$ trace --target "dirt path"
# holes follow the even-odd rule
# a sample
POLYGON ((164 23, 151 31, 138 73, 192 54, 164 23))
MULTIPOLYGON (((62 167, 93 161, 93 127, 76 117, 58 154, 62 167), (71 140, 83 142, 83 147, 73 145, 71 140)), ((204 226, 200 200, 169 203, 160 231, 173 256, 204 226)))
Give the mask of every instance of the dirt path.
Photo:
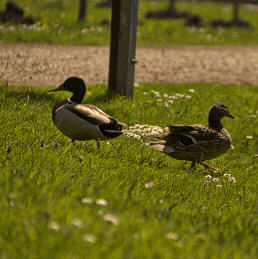
MULTIPOLYGON (((137 58, 139 62, 136 66, 135 82, 164 82, 177 83, 200 82, 216 82, 240 84, 258 84, 258 46, 223 47, 213 46, 180 46, 178 47, 137 47, 137 58)), ((82 77, 88 83, 107 82, 108 74, 109 48, 105 46, 70 46, 54 45, 32 44, 14 44, 2 43, 0 46, 0 81, 8 80, 9 84, 14 85, 57 85, 64 81, 68 76, 75 75, 82 77)))

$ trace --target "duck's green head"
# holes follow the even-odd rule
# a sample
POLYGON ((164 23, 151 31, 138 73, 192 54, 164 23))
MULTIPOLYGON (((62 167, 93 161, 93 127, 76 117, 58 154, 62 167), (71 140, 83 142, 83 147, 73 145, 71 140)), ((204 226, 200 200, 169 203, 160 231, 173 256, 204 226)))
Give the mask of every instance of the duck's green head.
POLYGON ((86 90, 86 87, 84 82, 81 78, 77 77, 70 77, 66 79, 63 84, 62 84, 56 88, 48 90, 50 91, 48 92, 64 91, 68 91, 73 93, 73 95, 70 99, 74 102, 79 103, 83 100, 86 90))

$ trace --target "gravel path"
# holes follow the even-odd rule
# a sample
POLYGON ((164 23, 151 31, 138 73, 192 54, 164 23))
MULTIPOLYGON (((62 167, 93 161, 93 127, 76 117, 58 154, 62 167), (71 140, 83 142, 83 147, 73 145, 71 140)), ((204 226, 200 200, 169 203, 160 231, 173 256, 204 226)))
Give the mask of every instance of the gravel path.
MULTIPOLYGON (((237 47, 229 46, 224 47, 214 46, 176 46, 172 47, 138 47, 136 57, 139 62, 136 66, 135 82, 162 82, 177 83, 200 82, 217 82, 239 84, 258 84, 258 46, 241 46, 237 47)), ((107 82, 108 76, 109 48, 105 46, 72 46, 37 44, 26 44, 20 43, 16 44, 0 43, 0 81, 6 80, 12 85, 57 85, 64 81, 68 76, 75 75, 82 77, 88 83, 107 82)))

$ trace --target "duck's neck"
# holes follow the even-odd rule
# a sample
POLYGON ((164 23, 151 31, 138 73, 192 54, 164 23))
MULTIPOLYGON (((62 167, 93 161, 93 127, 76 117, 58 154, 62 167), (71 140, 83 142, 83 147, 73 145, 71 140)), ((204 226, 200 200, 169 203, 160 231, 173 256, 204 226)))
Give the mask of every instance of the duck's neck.
POLYGON ((71 98, 69 98, 72 102, 80 104, 81 103, 83 99, 85 94, 85 90, 81 90, 80 92, 74 92, 71 98))
POLYGON ((221 119, 215 116, 212 116, 214 115, 210 113, 208 118, 209 126, 209 127, 214 129, 218 131, 221 131, 223 129, 223 125, 221 123, 221 119))

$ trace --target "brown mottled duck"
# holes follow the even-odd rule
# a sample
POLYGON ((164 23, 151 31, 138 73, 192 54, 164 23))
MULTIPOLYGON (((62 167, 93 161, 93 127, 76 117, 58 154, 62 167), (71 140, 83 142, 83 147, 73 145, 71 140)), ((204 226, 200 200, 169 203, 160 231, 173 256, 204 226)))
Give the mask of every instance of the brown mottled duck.
POLYGON ((220 156, 230 148, 233 148, 229 132, 225 129, 221 123, 221 119, 226 116, 227 117, 234 118, 234 116, 230 113, 225 105, 221 103, 214 103, 210 109, 208 119, 209 124, 207 126, 199 124, 187 125, 177 125, 169 126, 169 134, 148 136, 157 140, 146 144, 147 145, 172 157, 181 160, 192 161, 191 168, 195 167, 196 163, 200 164, 211 171, 216 172, 219 170, 206 165, 203 161, 210 160, 220 156))

